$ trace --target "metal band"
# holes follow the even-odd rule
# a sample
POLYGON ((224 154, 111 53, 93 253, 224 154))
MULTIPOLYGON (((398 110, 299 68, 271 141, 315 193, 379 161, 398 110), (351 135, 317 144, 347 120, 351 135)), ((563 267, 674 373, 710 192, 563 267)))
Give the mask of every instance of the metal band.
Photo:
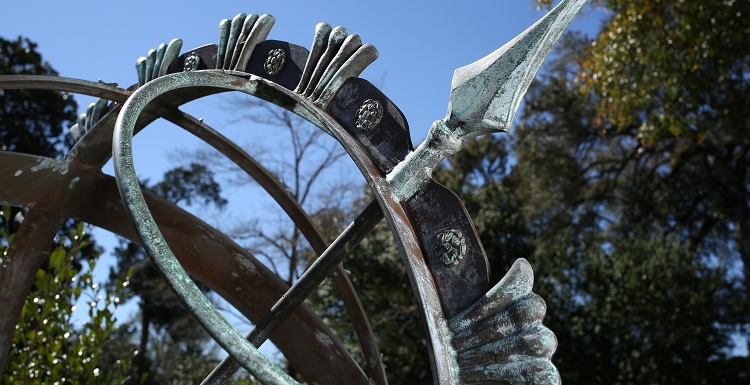
MULTIPOLYGON (((159 95, 178 89, 200 86, 239 91, 252 95, 262 94, 268 100, 282 105, 331 133, 343 146, 368 180, 389 222, 410 271, 410 278, 430 336, 429 342, 434 374, 438 383, 457 383, 458 377, 455 355, 451 347, 450 336, 431 274, 425 263, 419 244, 403 208, 397 201, 391 187, 385 180, 384 175, 371 175, 372 170, 377 170, 367 154, 356 141, 332 117, 321 110, 309 100, 264 79, 252 75, 229 72, 221 73, 214 71, 197 71, 168 75, 154 80, 134 93, 124 106, 116 125, 113 146, 115 173, 127 210, 148 253, 153 256, 172 286, 214 338, 247 369, 264 381, 287 381, 280 369, 265 358, 235 330, 228 323, 211 305, 189 278, 167 246, 148 210, 139 187, 132 161, 132 131, 139 113, 159 95), (271 370, 264 370, 263 365, 270 365, 271 370)), ((271 384, 288 382, 267 382, 271 384)))
POLYGON ((226 82, 227 78, 237 78, 208 72, 189 72, 169 75, 156 79, 137 90, 125 104, 117 120, 114 135, 113 146, 114 166, 117 183, 128 213, 145 248, 164 275, 171 286, 213 338, 251 373, 265 384, 281 385, 298 383, 280 368, 265 357, 251 344, 224 318, 201 292, 173 254, 159 230, 147 206, 134 169, 132 150, 132 141, 136 120, 145 107, 159 95, 167 92, 200 84, 253 93, 254 89, 245 89, 226 82))

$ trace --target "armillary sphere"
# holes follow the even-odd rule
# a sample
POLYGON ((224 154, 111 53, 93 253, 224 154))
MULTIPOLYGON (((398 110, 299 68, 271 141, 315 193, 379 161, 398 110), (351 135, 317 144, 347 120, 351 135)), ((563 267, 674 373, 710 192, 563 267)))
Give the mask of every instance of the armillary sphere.
MULTIPOLYGON (((385 216, 401 252, 424 325, 435 384, 560 384, 559 374, 550 360, 557 343, 554 334, 541 324, 546 308, 543 300, 531 291, 534 276, 528 263, 520 258, 498 284, 490 288, 488 260, 463 203, 453 192, 431 179, 431 170, 446 157, 459 151, 466 137, 509 130, 520 101, 544 59, 586 0, 564 0, 531 28, 489 56, 455 71, 447 116, 434 122, 425 140, 414 150, 404 115, 381 91, 357 75, 378 56, 376 49, 342 27, 318 23, 310 50, 295 44, 265 39, 275 20, 269 15, 242 14, 220 23, 220 42, 181 53, 181 39, 162 45, 137 62, 138 84, 126 90, 102 83, 56 77, 0 76, 0 89, 42 89, 73 92, 100 97, 69 131, 77 143, 62 160, 5 152, 0 153, 0 203, 30 209, 9 251, 27 259, 45 250, 65 217, 82 220, 142 244, 172 287, 204 327, 230 355, 205 379, 204 384, 221 383, 242 366, 265 384, 293 384, 297 382, 256 350, 269 337, 308 384, 386 384, 385 371, 367 319, 340 261, 385 216), (132 136, 158 118, 164 118, 202 139, 233 161, 265 188, 296 224, 319 257, 291 288, 249 253, 219 231, 177 207, 140 188, 133 165, 132 136), (190 101, 224 91, 238 91, 263 99, 301 116, 337 140, 359 168, 376 197, 330 246, 325 244, 305 212, 277 179, 245 152, 206 124, 180 111, 178 107, 190 101), (366 360, 362 369, 324 323, 302 302, 325 278, 331 276, 353 320, 366 360), (227 300, 256 325, 245 338, 227 322, 188 277, 188 272, 227 300), (115 169, 114 179, 99 171, 112 156, 115 169)), ((20 298, 21 307, 30 287, 6 281, 0 290, 20 298)), ((21 308, 1 316, 0 327, 11 334, 21 308)))

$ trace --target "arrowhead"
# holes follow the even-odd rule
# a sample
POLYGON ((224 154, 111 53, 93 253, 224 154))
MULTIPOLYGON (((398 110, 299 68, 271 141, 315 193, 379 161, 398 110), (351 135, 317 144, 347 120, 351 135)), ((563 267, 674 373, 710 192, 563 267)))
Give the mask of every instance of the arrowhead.
POLYGON ((461 136, 477 135, 490 132, 506 131, 510 128, 519 105, 537 71, 557 41, 587 0, 563 0, 560 4, 532 26, 507 44, 485 57, 473 63, 455 70, 451 89, 450 102, 446 121, 450 127, 462 129, 461 136))

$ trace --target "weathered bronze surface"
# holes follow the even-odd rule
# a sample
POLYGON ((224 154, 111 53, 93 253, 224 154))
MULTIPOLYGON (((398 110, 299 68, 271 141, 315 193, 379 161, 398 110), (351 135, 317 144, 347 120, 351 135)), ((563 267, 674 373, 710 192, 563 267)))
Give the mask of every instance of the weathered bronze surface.
POLYGON ((384 216, 399 246, 425 327, 435 383, 440 384, 557 384, 560 378, 550 359, 557 344, 553 333, 541 324, 547 306, 532 290, 533 273, 526 260, 518 260, 502 280, 490 289, 488 261, 472 222, 458 196, 432 180, 430 171, 446 157, 460 150, 466 137, 509 129, 521 99, 540 65, 586 0, 566 0, 516 39, 479 61, 455 70, 447 117, 434 122, 426 140, 414 150, 405 117, 392 101, 359 75, 377 56, 377 50, 344 28, 318 23, 310 50, 288 42, 265 40, 276 19, 269 15, 242 14, 220 22, 218 44, 200 47, 181 54, 182 40, 176 39, 151 50, 136 62, 138 83, 126 91, 111 85, 72 79, 25 76, 0 76, 0 88, 48 89, 76 92, 99 97, 70 129, 76 145, 64 159, 58 160, 11 153, 0 153, 0 203, 30 208, 11 248, 10 267, 0 267, 0 299, 11 304, 10 312, 0 315, 0 364, 4 363, 19 312, 49 241, 65 216, 85 221, 142 243, 172 286, 211 335, 231 354, 203 383, 223 383, 241 364, 266 385, 297 383, 255 349, 270 337, 307 383, 344 384, 386 384, 385 370, 366 316, 340 262, 384 216), (320 257, 290 289, 255 258, 218 231, 171 204, 140 189, 132 162, 132 137, 161 116, 207 142, 238 165, 267 190, 299 228, 320 257), (243 150, 210 127, 177 109, 182 103, 224 91, 239 91, 264 99, 299 115, 337 139, 358 166, 376 198, 332 244, 327 246, 304 211, 278 181, 243 150), (302 303, 324 278, 331 276, 349 311, 367 359, 364 372, 330 330, 302 303), (187 272, 218 292, 257 325, 247 337, 242 337, 195 287, 187 272), (113 156, 116 178, 106 177, 99 170, 113 156))

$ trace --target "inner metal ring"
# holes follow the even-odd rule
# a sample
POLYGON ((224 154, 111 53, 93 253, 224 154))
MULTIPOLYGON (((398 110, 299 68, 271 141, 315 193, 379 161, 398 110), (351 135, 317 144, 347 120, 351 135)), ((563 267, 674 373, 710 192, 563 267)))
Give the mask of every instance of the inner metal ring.
POLYGON ((350 155, 365 176, 373 190, 389 222, 405 260, 415 273, 410 279, 416 291, 418 304, 426 312, 424 320, 430 336, 428 343, 436 380, 440 383, 451 383, 457 381, 457 374, 452 366, 454 354, 449 351, 449 338, 434 282, 427 270, 418 242, 401 205, 396 200, 390 186, 357 143, 330 116, 302 97, 264 79, 252 75, 237 73, 224 73, 213 71, 197 71, 169 75, 153 80, 136 91, 125 104, 117 120, 114 135, 113 148, 115 175, 129 215, 145 248, 165 275, 173 288, 193 312, 201 323, 218 342, 249 371, 266 383, 276 384, 295 383, 279 368, 267 360, 224 319, 189 278, 169 248, 149 212, 136 178, 132 156, 132 134, 138 116, 148 104, 162 94, 182 88, 203 87, 238 91, 257 96, 288 109, 305 118, 335 136, 350 155))

